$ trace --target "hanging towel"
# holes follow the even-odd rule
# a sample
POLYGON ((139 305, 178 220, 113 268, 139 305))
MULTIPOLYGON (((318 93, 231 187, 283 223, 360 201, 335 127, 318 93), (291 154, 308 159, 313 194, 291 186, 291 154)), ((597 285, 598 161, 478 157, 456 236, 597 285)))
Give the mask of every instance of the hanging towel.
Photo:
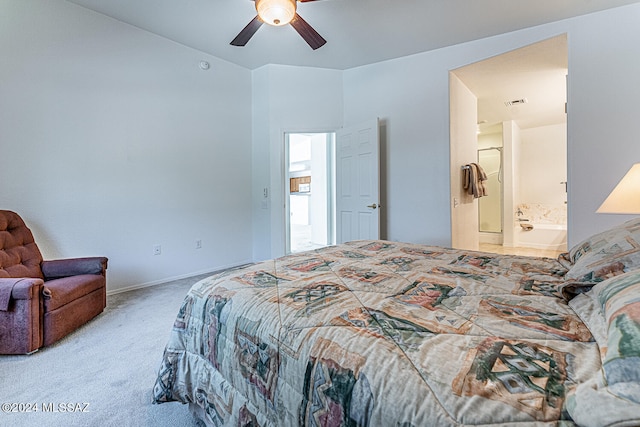
POLYGON ((463 187, 465 191, 469 194, 473 194, 478 191, 475 187, 476 178, 475 180, 475 172, 472 168, 470 164, 466 164, 468 165, 463 166, 463 187))
POLYGON ((488 194, 487 188, 485 184, 488 178, 485 172, 479 164, 473 164, 477 169, 478 184, 479 192, 479 196, 477 197, 487 196, 488 194))
POLYGON ((463 168, 464 173, 463 178, 463 185, 468 194, 472 195, 475 198, 483 197, 487 195, 487 190, 484 183, 487 179, 487 176, 483 169, 477 163, 470 163, 463 168))

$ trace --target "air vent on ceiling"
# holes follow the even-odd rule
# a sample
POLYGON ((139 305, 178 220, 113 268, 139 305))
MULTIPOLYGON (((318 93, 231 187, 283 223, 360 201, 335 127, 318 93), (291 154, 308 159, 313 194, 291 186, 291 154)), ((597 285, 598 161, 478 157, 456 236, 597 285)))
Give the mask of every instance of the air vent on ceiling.
POLYGON ((518 99, 504 102, 504 104, 508 107, 522 104, 526 104, 528 102, 526 98, 520 98, 522 99, 518 99))

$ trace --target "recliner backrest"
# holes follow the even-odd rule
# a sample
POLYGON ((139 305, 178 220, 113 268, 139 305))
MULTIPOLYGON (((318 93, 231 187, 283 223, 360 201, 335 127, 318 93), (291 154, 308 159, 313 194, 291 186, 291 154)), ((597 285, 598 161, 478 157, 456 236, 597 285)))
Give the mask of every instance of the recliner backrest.
POLYGON ((43 278, 41 267, 43 259, 42 255, 34 240, 32 232, 17 213, 5 210, 0 210, 0 278, 43 278))

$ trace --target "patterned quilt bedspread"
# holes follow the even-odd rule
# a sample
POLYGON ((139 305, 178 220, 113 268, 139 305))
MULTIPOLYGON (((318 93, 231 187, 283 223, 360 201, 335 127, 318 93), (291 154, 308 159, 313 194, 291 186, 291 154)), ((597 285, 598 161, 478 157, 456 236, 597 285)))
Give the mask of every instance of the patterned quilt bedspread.
POLYGON ((178 401, 192 404, 192 410, 209 425, 224 426, 484 426, 575 425, 567 404, 567 395, 602 368, 602 352, 587 326, 560 294, 567 268, 555 259, 500 255, 386 241, 358 241, 259 263, 214 275, 195 284, 186 297, 175 321, 154 389, 154 402, 178 401))

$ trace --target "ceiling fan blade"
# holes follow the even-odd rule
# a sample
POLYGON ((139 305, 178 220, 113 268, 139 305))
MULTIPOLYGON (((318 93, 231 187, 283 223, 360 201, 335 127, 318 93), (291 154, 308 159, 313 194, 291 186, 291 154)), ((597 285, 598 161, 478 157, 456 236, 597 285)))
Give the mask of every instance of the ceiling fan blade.
POLYGON ((309 45, 314 51, 326 43, 326 40, 318 33, 302 18, 296 13, 294 17, 290 23, 294 28, 302 37, 309 45))
POLYGON ((230 44, 234 46, 245 46, 247 43, 260 27, 262 26, 263 22, 257 15, 231 42, 230 44))

